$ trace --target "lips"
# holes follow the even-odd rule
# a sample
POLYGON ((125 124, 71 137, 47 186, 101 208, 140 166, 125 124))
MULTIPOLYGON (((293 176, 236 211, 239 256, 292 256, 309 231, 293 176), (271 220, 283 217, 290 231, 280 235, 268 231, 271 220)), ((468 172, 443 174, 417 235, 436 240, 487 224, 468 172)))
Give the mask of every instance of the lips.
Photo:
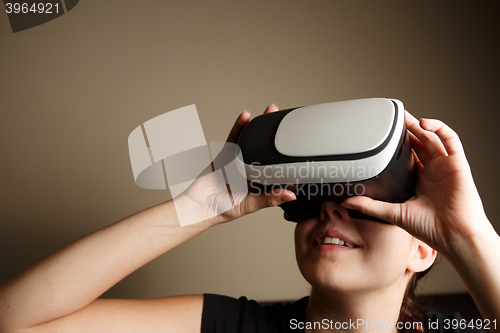
POLYGON ((323 245, 328 246, 336 245, 345 247, 346 248, 356 248, 360 246, 353 241, 353 240, 343 234, 339 231, 334 229, 324 229, 317 235, 314 241, 313 246, 319 246, 323 245))

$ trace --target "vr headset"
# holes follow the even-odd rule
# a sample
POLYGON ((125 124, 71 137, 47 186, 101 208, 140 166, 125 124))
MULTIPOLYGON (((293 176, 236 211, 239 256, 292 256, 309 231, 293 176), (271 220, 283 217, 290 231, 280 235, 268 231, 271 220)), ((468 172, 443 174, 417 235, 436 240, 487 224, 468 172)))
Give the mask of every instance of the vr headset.
MULTIPOLYGON (((284 212, 285 220, 297 222, 320 215, 321 204, 326 200, 340 203, 350 196, 363 195, 379 200, 396 203, 403 202, 413 197, 417 173, 406 128, 404 104, 399 100, 379 98, 371 98, 313 105, 289 109, 261 115, 256 117, 240 131, 236 141, 241 153, 236 160, 238 168, 246 177, 253 192, 267 192, 277 188, 287 188, 296 194, 297 199, 280 205, 284 212)), ((389 223, 354 210, 348 210, 351 217, 366 219, 389 223)))

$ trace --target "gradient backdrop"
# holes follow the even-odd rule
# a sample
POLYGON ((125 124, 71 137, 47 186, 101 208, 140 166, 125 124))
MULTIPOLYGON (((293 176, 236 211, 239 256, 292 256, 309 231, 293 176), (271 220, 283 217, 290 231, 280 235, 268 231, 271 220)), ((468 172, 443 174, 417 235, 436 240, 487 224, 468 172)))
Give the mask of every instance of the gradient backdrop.
MULTIPOLYGON (((127 137, 132 130, 143 122, 163 113, 190 104, 197 106, 207 141, 223 141, 237 115, 247 108, 256 116, 269 104, 276 103, 282 108, 365 97, 391 97, 400 99, 414 116, 441 118, 460 134, 489 218, 500 231, 499 180, 499 116, 500 36, 498 1, 336 1, 332 0, 230 1, 180 1, 82 0, 70 13, 45 24, 13 35, 3 6, 0 15, 0 171, 0 282, 66 244, 135 212, 169 199, 168 191, 143 190, 135 185, 128 156, 127 137)), ((293 242, 294 224, 283 221, 281 209, 269 209, 213 229, 193 239, 135 272, 106 293, 105 297, 146 298, 178 294, 211 292, 235 296, 245 295, 261 301, 294 299, 308 293, 309 289, 295 265, 293 242)), ((466 290, 445 260, 428 279, 422 291, 451 292, 466 290)))

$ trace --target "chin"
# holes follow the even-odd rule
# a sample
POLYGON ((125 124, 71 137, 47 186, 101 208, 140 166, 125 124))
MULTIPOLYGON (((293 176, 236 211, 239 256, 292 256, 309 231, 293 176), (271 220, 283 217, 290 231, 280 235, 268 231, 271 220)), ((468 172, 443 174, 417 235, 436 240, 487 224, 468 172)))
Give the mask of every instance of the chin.
MULTIPOLYGON (((401 277, 392 275, 386 271, 370 270, 366 265, 350 262, 330 261, 320 258, 298 260, 299 269, 305 279, 314 289, 323 293, 329 293, 339 295, 344 293, 353 294, 368 293, 383 290, 387 290, 400 284, 398 282, 401 277)), ((407 286, 403 280, 401 286, 407 286)))
POLYGON ((356 273, 355 267, 350 267, 343 265, 338 265, 334 262, 326 263, 321 260, 316 261, 309 261, 305 263, 299 264, 299 268, 303 276, 310 285, 314 288, 318 288, 321 290, 335 292, 354 292, 362 290, 366 290, 368 281, 365 283, 359 278, 367 275, 360 272, 356 273))

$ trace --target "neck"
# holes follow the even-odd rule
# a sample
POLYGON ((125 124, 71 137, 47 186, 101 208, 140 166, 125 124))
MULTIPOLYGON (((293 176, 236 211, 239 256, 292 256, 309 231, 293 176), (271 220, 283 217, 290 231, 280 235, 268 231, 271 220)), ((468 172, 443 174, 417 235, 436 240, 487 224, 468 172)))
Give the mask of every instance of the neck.
POLYGON ((396 326, 404 294, 399 290, 383 290, 367 292, 351 293, 327 290, 313 287, 306 311, 306 321, 311 323, 309 327, 306 326, 305 332, 323 332, 362 333, 367 332, 390 333, 399 331, 396 326))

